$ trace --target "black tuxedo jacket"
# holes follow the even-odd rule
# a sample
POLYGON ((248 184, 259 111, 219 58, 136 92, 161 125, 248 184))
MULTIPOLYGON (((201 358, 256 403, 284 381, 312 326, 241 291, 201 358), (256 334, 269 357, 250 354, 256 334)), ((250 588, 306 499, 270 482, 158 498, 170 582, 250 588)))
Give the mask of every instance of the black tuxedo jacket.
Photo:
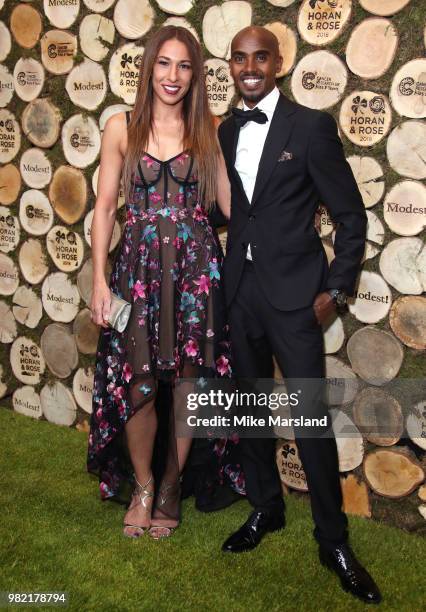
POLYGON ((234 167, 239 130, 232 115, 219 126, 219 139, 223 152, 231 185, 231 216, 228 226, 227 250, 224 266, 224 280, 227 305, 231 303, 236 292, 245 261, 247 245, 251 243, 251 250, 259 282, 271 304, 279 310, 293 310, 311 305, 318 293, 328 288, 342 289, 349 295, 353 295, 360 264, 364 251, 367 220, 362 198, 350 167, 346 161, 334 118, 328 113, 310 109, 291 101, 281 93, 272 118, 259 166, 251 206, 246 196, 239 174, 234 167), (325 252, 314 225, 314 215, 320 202, 326 206, 337 227, 334 249, 336 256, 329 269, 325 252))

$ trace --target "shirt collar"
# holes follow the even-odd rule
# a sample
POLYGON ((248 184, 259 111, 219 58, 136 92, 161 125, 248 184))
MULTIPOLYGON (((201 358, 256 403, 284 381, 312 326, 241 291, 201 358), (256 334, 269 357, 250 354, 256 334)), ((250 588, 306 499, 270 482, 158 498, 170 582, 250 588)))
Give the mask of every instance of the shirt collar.
POLYGON ((258 108, 262 111, 266 113, 269 119, 273 114, 280 95, 280 91, 276 85, 273 90, 260 101, 256 106, 251 109, 243 102, 243 110, 245 111, 250 110, 254 110, 254 108, 258 108))

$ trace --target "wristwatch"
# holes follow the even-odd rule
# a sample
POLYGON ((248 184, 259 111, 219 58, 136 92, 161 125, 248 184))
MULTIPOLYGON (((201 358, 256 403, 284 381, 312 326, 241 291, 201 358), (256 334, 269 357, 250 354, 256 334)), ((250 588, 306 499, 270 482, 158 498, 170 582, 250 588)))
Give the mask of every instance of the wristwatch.
POLYGON ((342 309, 346 306, 347 302, 347 297, 346 293, 342 290, 338 289, 329 289, 327 291, 330 296, 338 309, 342 309))

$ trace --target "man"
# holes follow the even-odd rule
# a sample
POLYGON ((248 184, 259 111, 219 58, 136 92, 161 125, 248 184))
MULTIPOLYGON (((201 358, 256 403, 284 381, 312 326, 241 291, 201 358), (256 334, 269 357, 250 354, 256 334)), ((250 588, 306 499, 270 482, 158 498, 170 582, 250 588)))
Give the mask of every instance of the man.
MULTIPOLYGON (((344 155, 334 119, 327 113, 309 109, 291 101, 278 91, 275 80, 282 64, 277 38, 266 29, 257 26, 245 28, 232 41, 230 67, 235 84, 243 99, 244 109, 233 109, 233 114, 219 127, 219 136, 231 184, 232 198, 224 276, 236 376, 243 379, 273 378, 273 354, 286 379, 323 379, 325 375, 322 324, 348 296, 353 294, 365 243, 366 216, 360 192, 344 155), (336 256, 329 269, 325 253, 314 226, 314 216, 320 201, 326 205, 337 227, 334 249, 336 256)), ((335 435, 308 437, 296 433, 296 441, 307 479, 321 562, 337 573, 344 588, 367 602, 379 603, 381 595, 372 578, 356 559, 348 543, 347 518, 343 512, 335 435)), ((245 524, 227 539, 222 548, 230 553, 254 549, 265 534, 284 528, 284 505, 275 458, 275 440, 271 438, 241 439, 242 466, 245 473, 247 496, 254 509, 245 524)))

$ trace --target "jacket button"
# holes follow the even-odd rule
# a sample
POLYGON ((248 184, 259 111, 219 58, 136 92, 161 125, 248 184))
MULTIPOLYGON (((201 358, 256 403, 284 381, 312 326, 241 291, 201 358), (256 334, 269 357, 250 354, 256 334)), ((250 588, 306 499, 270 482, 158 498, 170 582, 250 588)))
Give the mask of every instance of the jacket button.
POLYGON ((255 215, 249 215, 249 217, 248 217, 250 221, 253 221, 255 219, 255 215))

